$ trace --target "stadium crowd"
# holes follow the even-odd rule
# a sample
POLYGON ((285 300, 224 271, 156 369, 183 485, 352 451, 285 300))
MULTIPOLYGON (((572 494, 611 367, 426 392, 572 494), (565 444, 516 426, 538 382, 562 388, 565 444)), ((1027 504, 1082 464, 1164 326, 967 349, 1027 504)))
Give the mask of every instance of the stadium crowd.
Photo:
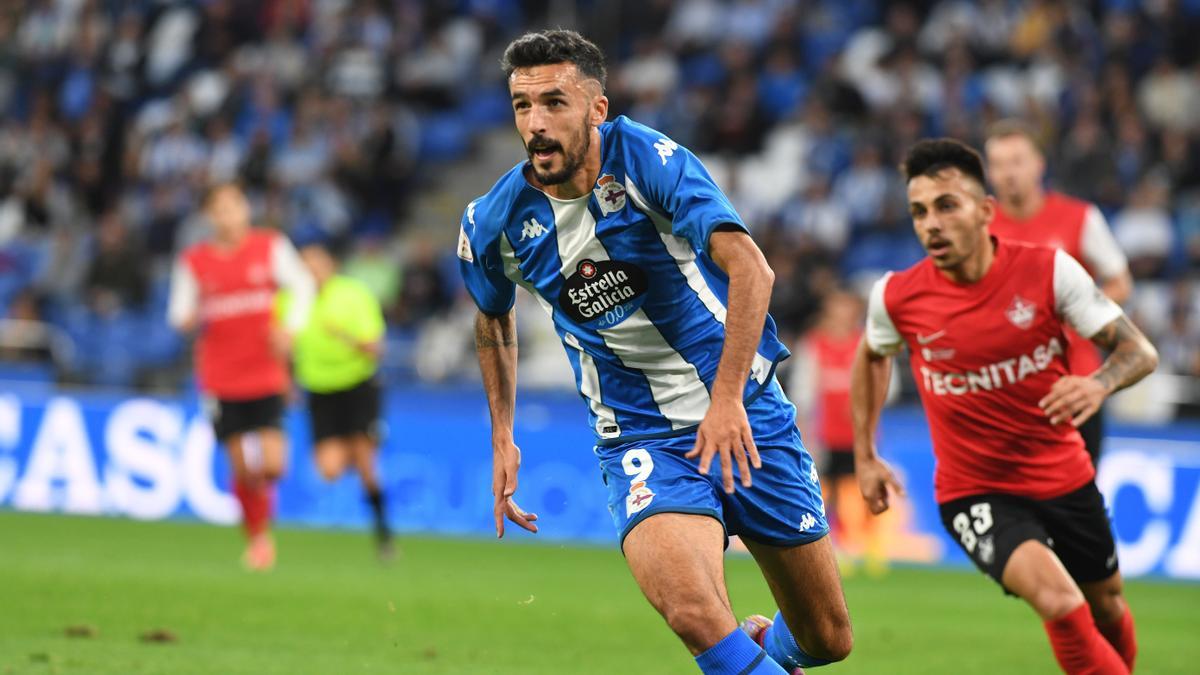
MULTIPOLYGON (((248 188, 260 224, 281 229, 298 241, 327 240, 345 255, 344 272, 364 280, 382 301, 394 341, 418 336, 431 319, 467 306, 453 263, 454 222, 433 229, 413 223, 412 200, 447 188, 429 179, 428 167, 470 163, 480 134, 512 124, 506 90, 496 62, 506 41, 531 25, 574 24, 609 53, 611 110, 660 129, 698 153, 750 223, 777 276, 771 311, 786 338, 795 341, 812 322, 822 299, 842 284, 862 291, 884 270, 907 266, 923 255, 910 226, 897 164, 903 149, 922 136, 950 135, 980 147, 990 122, 1016 116, 1032 124, 1048 157, 1052 186, 1101 206, 1130 262, 1136 289, 1127 309, 1156 343, 1166 371, 1200 377, 1200 69, 1200 1, 1168 0, 870 2, 866 0, 730 0, 571 2, 360 0, 175 1, 27 0, 0 8, 0 306, 11 321, 0 324, 1 371, 19 377, 14 361, 54 358, 52 377, 65 382, 180 387, 186 370, 187 347, 164 323, 167 274, 172 254, 205 233, 196 205, 204 185, 236 177, 248 188)), ((404 372, 415 372, 419 350, 402 350, 404 372)))

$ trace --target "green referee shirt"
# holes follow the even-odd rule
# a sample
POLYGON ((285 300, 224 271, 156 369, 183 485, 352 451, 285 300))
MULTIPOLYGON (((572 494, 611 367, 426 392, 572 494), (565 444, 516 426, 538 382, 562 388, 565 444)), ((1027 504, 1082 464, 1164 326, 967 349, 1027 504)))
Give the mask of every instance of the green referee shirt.
MULTIPOLYGON (((385 331, 385 324, 380 304, 364 284, 350 277, 335 275, 317 292, 305 326, 295 337, 293 350, 296 378, 304 389, 318 393, 327 393, 349 389, 371 378, 378 369, 378 360, 363 352, 337 334, 343 333, 361 342, 369 342, 381 339, 385 331)), ((287 293, 280 293, 277 305, 278 314, 284 315, 291 300, 287 293)))

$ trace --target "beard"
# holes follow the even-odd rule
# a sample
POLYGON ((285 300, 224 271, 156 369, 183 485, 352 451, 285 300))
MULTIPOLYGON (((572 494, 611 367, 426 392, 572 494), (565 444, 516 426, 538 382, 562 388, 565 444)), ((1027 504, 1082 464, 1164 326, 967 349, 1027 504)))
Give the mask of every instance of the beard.
POLYGON ((527 154, 533 174, 542 185, 551 186, 566 183, 582 166, 586 158, 587 153, 590 148, 590 137, 588 125, 584 124, 572 145, 575 151, 566 150, 560 143, 541 136, 535 136, 526 145, 527 154), (562 156, 562 167, 556 171, 544 172, 539 169, 536 161, 533 156, 535 152, 549 150, 561 152, 562 156))

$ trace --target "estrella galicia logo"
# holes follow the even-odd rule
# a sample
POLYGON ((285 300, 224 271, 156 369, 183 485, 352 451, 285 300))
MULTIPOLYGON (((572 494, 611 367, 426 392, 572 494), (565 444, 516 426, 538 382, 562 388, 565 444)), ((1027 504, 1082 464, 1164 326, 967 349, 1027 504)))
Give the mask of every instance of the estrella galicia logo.
POLYGON ((574 273, 564 283, 559 298, 560 306, 567 316, 579 324, 598 329, 610 328, 622 322, 643 304, 648 285, 646 276, 642 269, 631 263, 612 260, 595 261, 586 259, 579 262, 574 273))

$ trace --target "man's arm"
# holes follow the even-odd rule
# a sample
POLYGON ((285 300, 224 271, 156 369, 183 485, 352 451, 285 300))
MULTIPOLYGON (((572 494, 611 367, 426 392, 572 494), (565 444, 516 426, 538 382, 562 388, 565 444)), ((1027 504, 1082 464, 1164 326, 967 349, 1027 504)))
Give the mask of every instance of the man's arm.
POLYGON ((520 451, 513 440, 513 428, 516 392, 517 343, 515 309, 496 317, 479 311, 475 324, 475 343, 484 387, 490 410, 493 452, 493 487, 495 524, 498 538, 503 536, 505 516, 521 527, 532 532, 537 532, 536 515, 523 512, 512 499, 517 487, 517 475, 520 464, 520 451))
POLYGON ((180 258, 174 262, 171 274, 167 318, 168 324, 181 333, 190 333, 198 327, 199 301, 199 285, 187 262, 180 258))
POLYGON ((1080 248, 1084 263, 1095 273, 1098 285, 1105 295, 1118 304, 1125 304, 1132 292, 1132 278, 1129 271, 1127 258, 1116 241, 1104 216, 1095 205, 1090 205, 1087 211, 1081 234, 1080 248))
POLYGON ((1118 304, 1124 304, 1128 299, 1132 292, 1132 277, 1127 269, 1111 277, 1102 279, 1099 285, 1104 294, 1118 304))
POLYGON ((1109 352, 1109 356, 1096 372, 1086 377, 1066 376, 1059 379, 1039 404, 1053 425, 1068 421, 1077 428, 1098 410, 1107 396, 1140 380, 1157 367, 1158 357, 1155 348, 1110 299, 1098 289, 1081 265, 1067 254, 1060 251, 1055 254, 1054 273, 1054 288, 1056 309, 1063 319, 1078 332, 1109 352))
POLYGON ((850 396, 854 441, 855 470, 861 491, 871 511, 877 515, 889 509, 889 485, 902 495, 904 490, 888 464, 879 457, 875 442, 881 412, 887 397, 891 376, 892 358, 872 352, 865 337, 860 343, 852 366, 850 396))
POLYGON ((697 432, 696 445, 685 457, 700 457, 699 469, 702 474, 708 473, 714 455, 718 456, 722 467, 723 487, 728 494, 734 492, 733 461, 737 462, 743 487, 751 486, 750 466, 760 468, 761 464, 743 403, 744 391, 751 366, 761 338, 775 276, 758 247, 740 227, 736 229, 717 229, 709 238, 709 253, 713 260, 730 278, 724 344, 711 394, 711 404, 697 432))
POLYGON ((1086 377, 1067 376, 1060 379, 1053 385, 1049 394, 1038 403, 1053 424, 1068 421, 1077 428, 1097 411, 1108 396, 1139 381, 1154 370, 1158 363, 1158 352, 1145 336, 1123 313, 1091 337, 1094 343, 1109 352, 1109 356, 1097 371, 1086 377))

